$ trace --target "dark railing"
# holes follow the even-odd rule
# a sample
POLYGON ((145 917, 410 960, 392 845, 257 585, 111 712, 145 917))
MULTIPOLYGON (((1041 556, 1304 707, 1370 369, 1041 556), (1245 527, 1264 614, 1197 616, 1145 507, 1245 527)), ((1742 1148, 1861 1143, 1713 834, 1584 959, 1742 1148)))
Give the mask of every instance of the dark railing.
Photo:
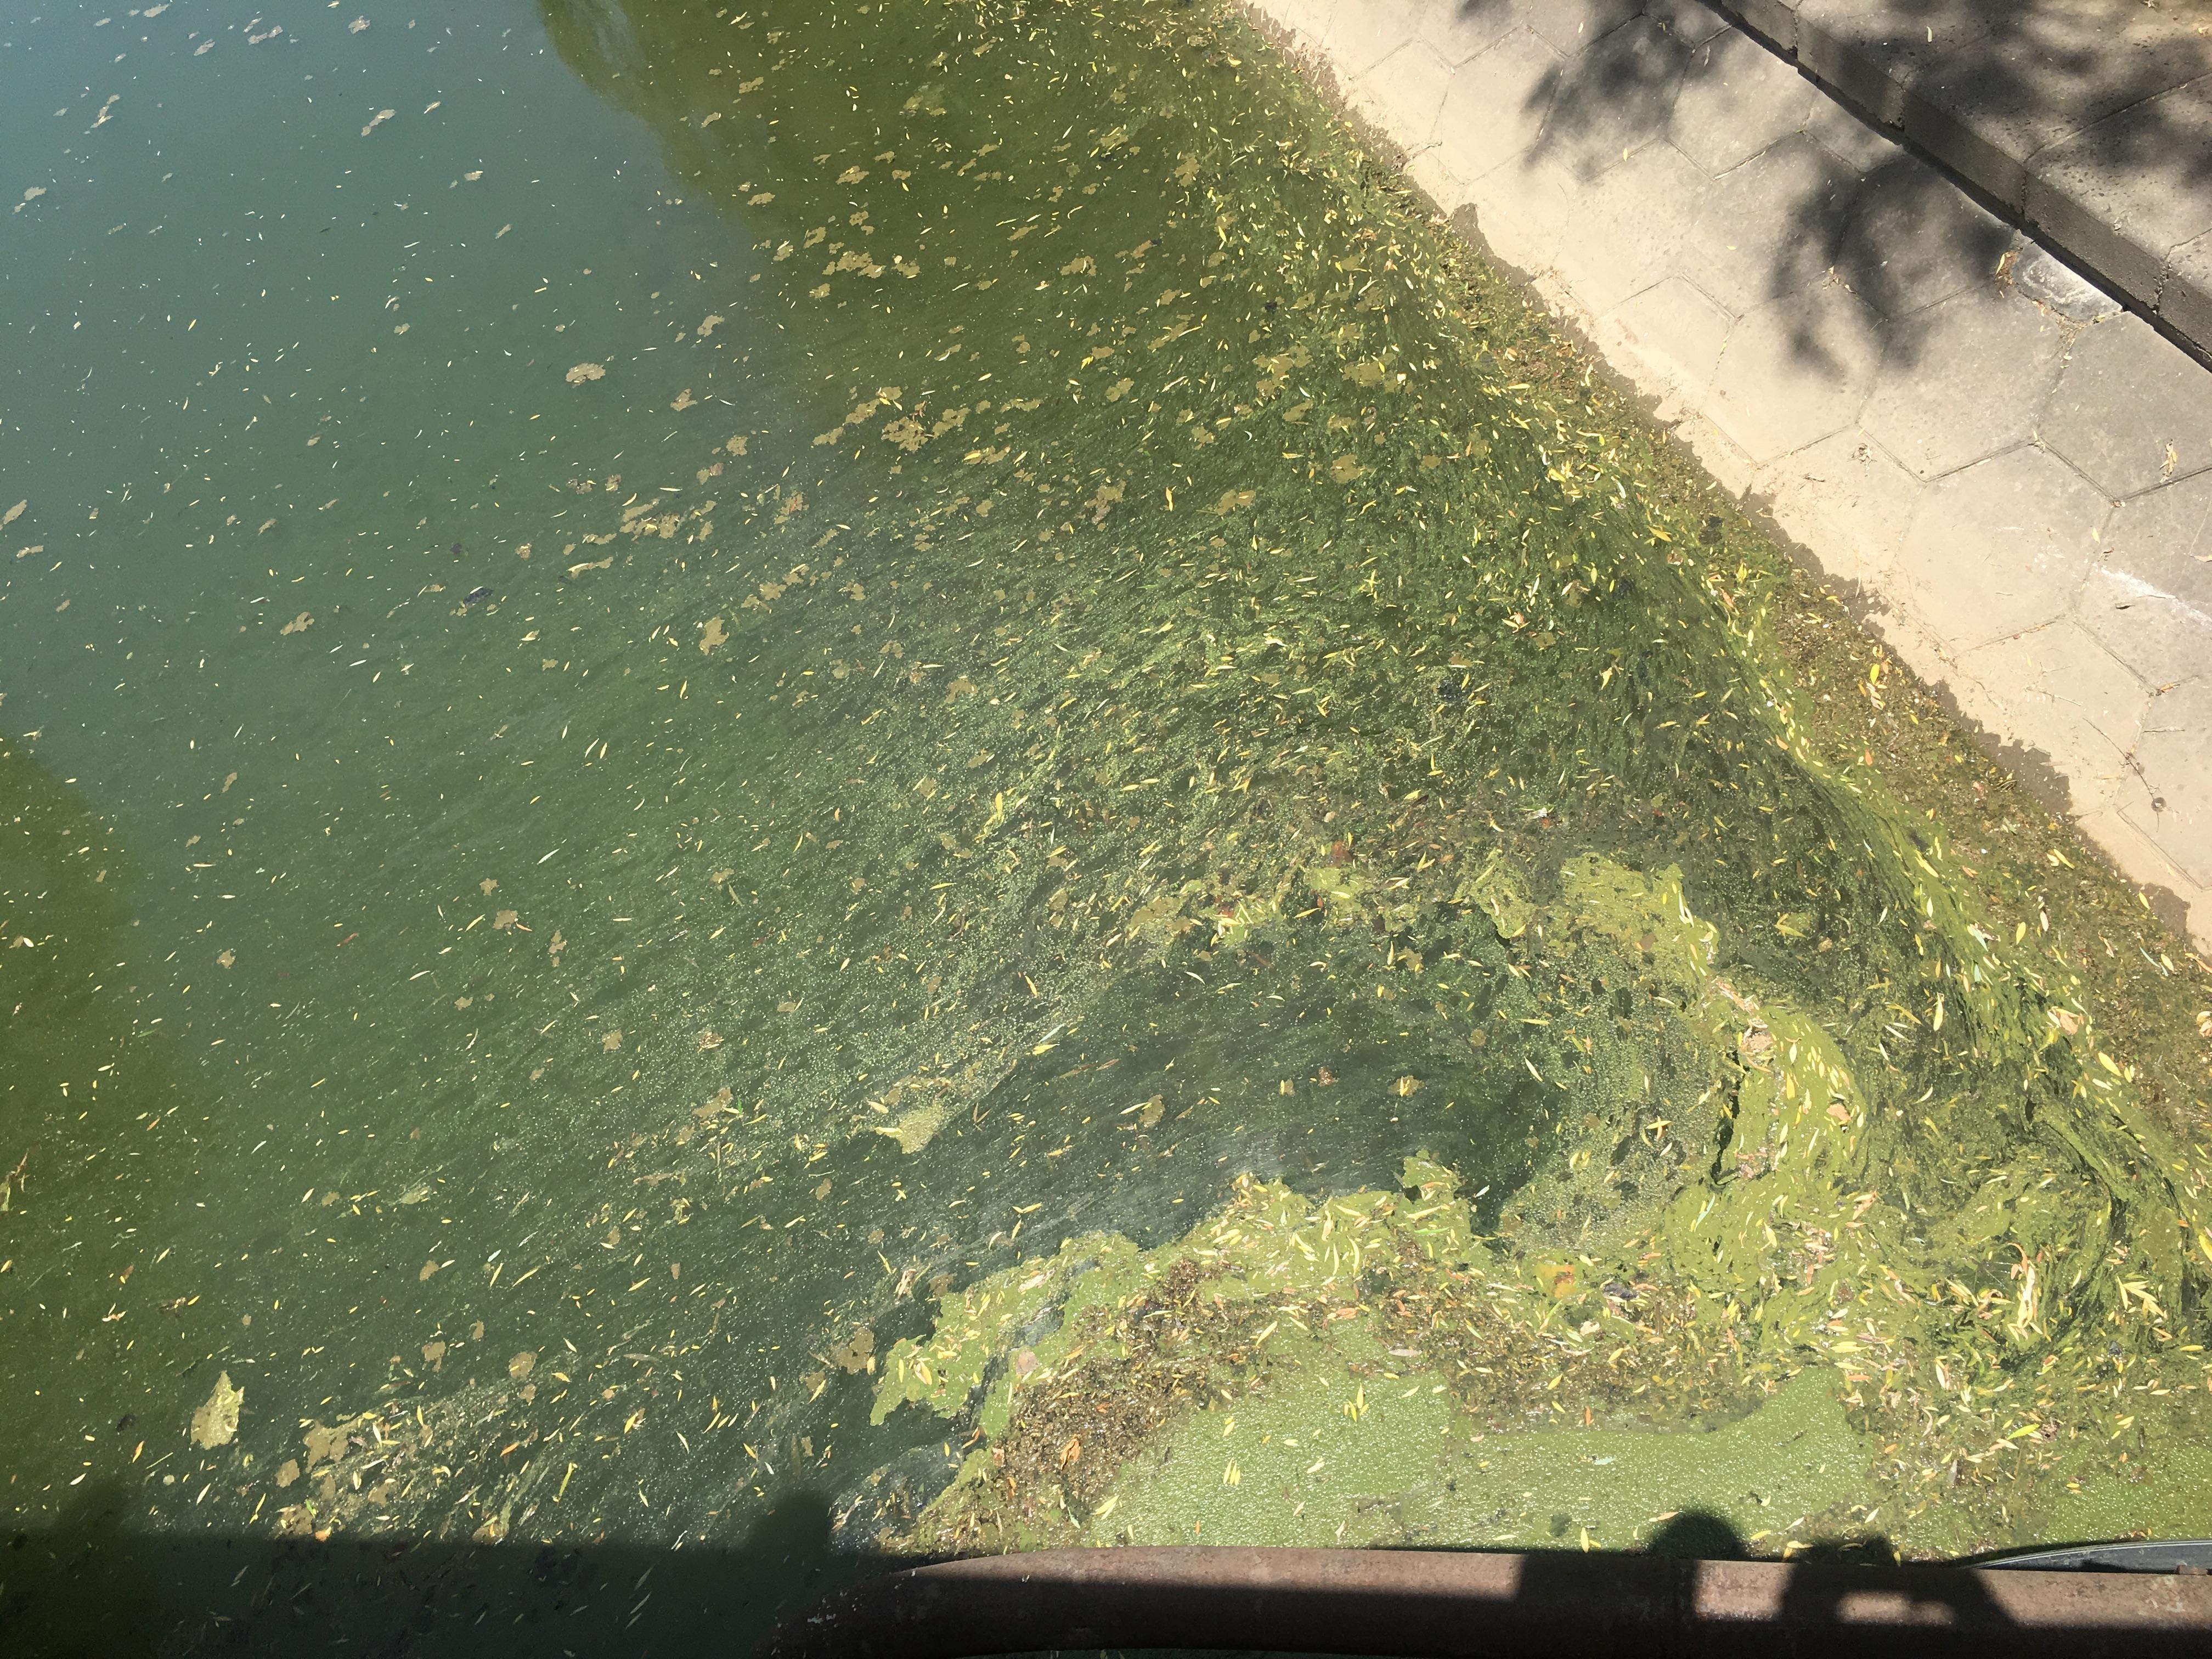
POLYGON ((1505 1659, 1919 1659, 1919 1656, 2021 1659, 2144 1659, 2212 1655, 2212 1583, 2197 1556, 2176 1557, 2160 1571, 2081 1571, 2130 1564, 2067 1558, 2051 1567, 1923 1567, 1674 1559, 1648 1556, 1217 1547, 1064 1549, 941 1563, 894 1572, 836 1594, 781 1625, 757 1650, 759 1659, 954 1659, 1060 1649, 1186 1649, 1377 1656, 1482 1656, 1505 1659))

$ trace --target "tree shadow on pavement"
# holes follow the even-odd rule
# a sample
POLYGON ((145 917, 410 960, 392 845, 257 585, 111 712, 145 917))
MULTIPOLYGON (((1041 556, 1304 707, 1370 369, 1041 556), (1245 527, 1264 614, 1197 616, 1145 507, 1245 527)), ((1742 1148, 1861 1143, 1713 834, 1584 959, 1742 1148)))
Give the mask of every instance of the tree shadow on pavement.
MULTIPOLYGON (((1932 306, 1966 288, 2002 277, 2008 252, 2022 248, 2024 171, 2010 195, 1960 182, 1916 150, 1976 176, 2008 177, 2005 160, 1968 151, 1984 139, 2088 171, 2124 169, 2180 192, 2212 184, 2212 101, 2160 95, 2212 71, 2212 36, 2197 36, 2141 5, 1960 5, 1958 0, 1890 0, 1855 23, 1893 65, 1897 82, 1813 95, 1797 70, 1692 0, 1650 0, 1559 62, 1527 95, 1523 113, 1542 125, 1522 166, 1565 165, 1589 188, 1650 143, 1674 143, 1701 175, 1711 240, 1762 245, 1752 302, 1783 300, 1826 280, 1849 289, 1866 307, 1806 307, 1791 343, 1800 360, 1826 367, 1864 351, 1838 330, 1871 331, 1892 356, 1911 363, 1925 344, 1932 306), (2070 138, 2051 110, 2059 104, 2096 123, 2070 138), (1789 114, 1793 93, 1810 115, 1789 114)), ((1524 11, 1518 0, 1459 0, 1460 15, 1494 27, 1524 11)))
POLYGON ((2212 152, 2184 100, 2163 96, 2212 72, 2212 37, 2198 32, 2201 13, 2133 0, 1881 0, 1820 11, 1816 21, 1800 23, 1798 52, 1881 121, 1897 125, 2010 208, 2024 206, 2026 177, 2039 159, 2077 158, 2120 169, 2156 171, 2179 183, 2212 183, 2212 152), (1882 68, 1881 76, 1845 68, 1842 54, 1882 68))

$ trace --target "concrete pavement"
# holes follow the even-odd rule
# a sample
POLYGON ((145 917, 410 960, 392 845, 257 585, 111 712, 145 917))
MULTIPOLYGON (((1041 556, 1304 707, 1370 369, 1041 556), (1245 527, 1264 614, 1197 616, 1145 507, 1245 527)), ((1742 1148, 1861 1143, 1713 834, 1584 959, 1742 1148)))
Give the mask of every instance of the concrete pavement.
POLYGON ((1462 229, 1595 343, 1731 492, 1747 499, 1869 606, 1869 623, 1926 683, 1939 687, 2203 950, 2212 949, 2212 370, 1732 21, 1692 0, 1251 0, 1301 58, 1407 159, 1407 172, 1462 229))

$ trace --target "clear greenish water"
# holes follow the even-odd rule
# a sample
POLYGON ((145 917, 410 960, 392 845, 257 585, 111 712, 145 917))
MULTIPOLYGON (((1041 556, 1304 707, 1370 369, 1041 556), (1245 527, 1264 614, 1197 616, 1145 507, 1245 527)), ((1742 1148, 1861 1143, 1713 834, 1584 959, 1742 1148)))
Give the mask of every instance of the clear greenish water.
MULTIPOLYGON (((264 15, 193 1, 0 24, 0 1406, 9 1511, 3 1598, 81 1630, 197 1618, 282 1630, 268 1590, 317 1548, 411 1541, 524 1632, 678 1619, 670 1603, 741 1583, 753 1621, 880 1552, 1172 1540, 1644 1547, 1690 1511, 1756 1550, 1968 1552, 2038 1540, 2212 1532, 2200 1311, 2205 1083, 2197 969, 2130 896, 1961 744, 1841 610, 1655 443, 1234 17, 1202 6, 471 7, 464 16, 341 7, 264 15), (191 1591, 120 1596, 62 1544, 151 1552, 191 1591), (688 1582, 648 1616, 629 1582, 690 1552, 734 1577, 688 1582)), ((412 1640, 480 1643, 427 1592, 412 1640)))

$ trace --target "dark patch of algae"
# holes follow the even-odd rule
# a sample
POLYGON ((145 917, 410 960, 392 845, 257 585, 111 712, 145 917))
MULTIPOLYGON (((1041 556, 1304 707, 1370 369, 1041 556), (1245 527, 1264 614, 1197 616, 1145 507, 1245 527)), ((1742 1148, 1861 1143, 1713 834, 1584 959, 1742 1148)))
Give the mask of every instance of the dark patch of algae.
MULTIPOLYGON (((2200 1300, 2211 1249, 2191 963, 2136 902, 1978 756, 1883 654, 1354 143, 1241 21, 1202 9, 993 4, 891 8, 863 58, 911 90, 869 136, 840 128, 854 16, 818 61, 743 34, 795 170, 775 177, 772 272, 813 350, 855 366, 814 442, 732 460, 751 598, 708 630, 721 651, 805 654, 818 672, 764 720, 847 792, 726 884, 751 931, 812 951, 754 1035, 785 1048, 757 1116, 806 1164, 887 1135, 914 1171, 878 1218, 942 1228, 872 1291, 831 1288, 817 1350, 875 1378, 877 1422, 951 1419, 936 1477, 892 1462, 848 1488, 847 1524, 932 1552, 1137 1539, 1634 1544, 1672 1510, 1716 1510, 1768 1552, 1856 1538, 1939 1554, 2033 1537, 2212 1530, 2200 1300), (1078 1074, 1134 1146, 1181 1151, 1202 1220, 1170 1208, 1152 1156, 1083 1170, 1103 1131, 1050 1092, 1078 1074), (1020 1233, 1103 1207, 1113 1224, 1021 1260, 1020 1233), (863 1343, 920 1281, 939 1293, 929 1329, 863 1343), (1343 1157, 1293 1168, 1301 1128, 1320 1124, 1343 1157), (965 1142, 996 1106, 1024 1127, 1010 1143, 965 1142)), ((710 1101, 700 1146, 767 1164, 710 1101)), ((667 535, 699 518, 672 507, 624 525, 667 535)), ((807 1421, 788 1392, 750 1436, 807 1421)))

